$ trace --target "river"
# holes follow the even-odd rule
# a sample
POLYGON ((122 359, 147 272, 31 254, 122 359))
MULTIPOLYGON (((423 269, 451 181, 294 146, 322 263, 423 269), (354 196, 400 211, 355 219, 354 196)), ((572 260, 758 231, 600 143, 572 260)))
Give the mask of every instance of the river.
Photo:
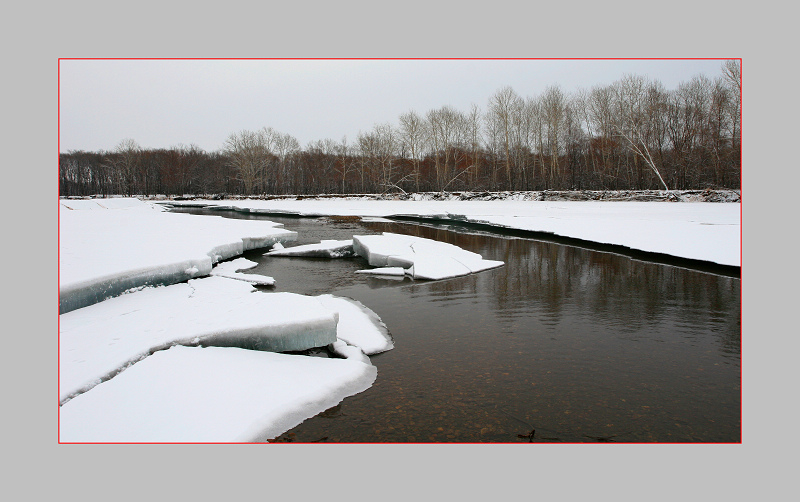
POLYGON ((275 277, 276 287, 263 289, 314 295, 329 293, 358 300, 381 316, 393 336, 395 349, 371 357, 379 375, 373 386, 282 435, 276 440, 302 442, 396 443, 449 442, 481 443, 560 442, 741 442, 741 282, 738 277, 632 259, 624 256, 538 239, 401 222, 334 222, 328 219, 243 215, 231 212, 180 210, 186 212, 276 221, 299 233, 296 245, 389 231, 445 241, 506 264, 501 268, 443 281, 419 281, 376 278, 353 273, 368 266, 362 258, 336 260, 266 257, 263 250, 248 252, 243 256, 260 264, 247 272, 275 277))

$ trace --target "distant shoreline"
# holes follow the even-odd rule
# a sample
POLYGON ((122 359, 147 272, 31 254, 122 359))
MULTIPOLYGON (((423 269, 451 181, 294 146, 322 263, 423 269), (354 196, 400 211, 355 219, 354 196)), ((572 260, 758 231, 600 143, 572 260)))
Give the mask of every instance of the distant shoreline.
MULTIPOLYGON (((684 202, 728 202, 737 203, 741 202, 741 190, 715 189, 697 189, 693 190, 616 190, 600 191, 596 190, 546 191, 502 191, 498 192, 480 191, 430 192, 409 193, 286 195, 256 194, 247 196, 238 194, 187 194, 180 196, 152 195, 133 195, 142 200, 158 201, 214 200, 304 200, 327 199, 364 200, 496 200, 547 201, 623 201, 684 202)), ((61 197, 68 199, 90 199, 107 197, 97 195, 93 196, 81 196, 61 197)))

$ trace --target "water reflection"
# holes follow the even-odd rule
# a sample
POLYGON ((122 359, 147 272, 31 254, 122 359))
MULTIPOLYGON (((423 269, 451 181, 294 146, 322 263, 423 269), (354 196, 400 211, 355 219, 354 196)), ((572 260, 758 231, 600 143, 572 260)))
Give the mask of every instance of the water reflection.
POLYGON ((334 412, 310 419, 291 431, 296 441, 389 442, 573 442, 577 441, 672 442, 739 442, 741 435, 740 344, 740 279, 639 261, 622 256, 536 240, 457 232, 442 228, 396 223, 337 224, 324 220, 266 217, 300 233, 298 244, 386 231, 402 233, 448 242, 506 264, 502 267, 469 276, 432 282, 378 278, 353 273, 369 266, 360 258, 333 260, 265 257, 258 251, 246 255, 260 264, 247 272, 275 276, 276 290, 313 294, 331 293, 354 298, 378 313, 391 331, 396 348, 372 358, 379 375, 373 387, 342 402, 334 412))
MULTIPOLYGON (((465 296, 476 296, 479 291, 491 292, 494 309, 499 317, 509 320, 534 314, 546 325, 556 325, 565 321, 564 317, 594 319, 618 330, 620 335, 659 336, 653 329, 665 324, 670 325, 672 334, 690 339, 710 333, 717 337, 721 352, 734 355, 740 354, 740 328, 739 279, 633 260, 610 253, 601 253, 581 248, 527 239, 488 237, 484 235, 471 235, 422 226, 388 225, 390 230, 448 242, 480 254, 486 258, 505 261, 505 266, 495 271, 426 285, 424 291, 435 298, 459 299, 465 296)), ((420 288, 409 288, 412 295, 420 288)))

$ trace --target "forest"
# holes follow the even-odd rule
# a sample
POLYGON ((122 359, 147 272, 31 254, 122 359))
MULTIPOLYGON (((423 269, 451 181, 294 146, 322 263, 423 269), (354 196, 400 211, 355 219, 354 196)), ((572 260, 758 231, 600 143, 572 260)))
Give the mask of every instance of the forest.
POLYGON ((257 131, 244 130, 232 133, 218 150, 207 152, 192 144, 158 149, 144 149, 133 139, 122 139, 113 151, 71 151, 59 154, 59 192, 61 196, 228 194, 251 195, 367 194, 455 191, 631 190, 740 189, 741 172, 741 60, 727 60, 713 79, 701 74, 669 91, 657 80, 629 73, 611 84, 566 93, 556 84, 536 96, 520 96, 510 87, 501 88, 488 99, 484 109, 474 103, 469 110, 458 110, 448 105, 422 113, 411 110, 400 115, 396 123, 380 123, 353 139, 319 139, 302 147, 292 135, 267 126, 257 131))

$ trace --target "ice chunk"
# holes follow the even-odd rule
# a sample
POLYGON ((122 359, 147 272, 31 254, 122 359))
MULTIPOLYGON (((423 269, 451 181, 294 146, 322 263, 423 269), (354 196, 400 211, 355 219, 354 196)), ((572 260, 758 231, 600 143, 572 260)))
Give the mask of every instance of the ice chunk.
POLYGON ((343 341, 339 340, 329 345, 329 349, 336 354, 347 359, 352 359, 366 363, 371 364, 369 357, 358 347, 350 345, 343 341))
POLYGON ((170 286, 146 289, 107 300, 60 316, 60 398, 62 402, 110 378, 154 351, 174 345, 203 345, 230 346, 269 351, 296 351, 325 346, 336 341, 338 314, 324 307, 317 298, 290 293, 259 293, 249 283, 218 277, 210 277, 170 286))
POLYGON ((387 327, 373 311, 357 301, 349 298, 330 295, 322 295, 317 298, 322 305, 331 310, 338 313, 337 338, 359 348, 366 354, 370 355, 393 349, 393 343, 387 327))
POLYGON ((415 279, 429 279, 434 280, 460 276, 502 266, 503 262, 483 259, 480 255, 451 244, 424 238, 385 232, 381 235, 353 236, 353 246, 356 254, 367 259, 370 265, 382 268, 401 267, 415 279))
POLYGON ((243 258, 238 258, 230 261, 220 263, 212 269, 210 275, 245 281, 255 285, 266 286, 271 286, 275 284, 274 278, 267 276, 255 274, 242 274, 237 272, 244 269, 252 268, 258 265, 256 262, 243 258))
POLYGON ((355 255, 353 248, 353 239, 347 240, 323 240, 319 243, 303 245, 286 248, 273 249, 266 253, 267 256, 294 256, 318 258, 336 258, 351 257, 355 255))
POLYGON ((60 408, 59 440, 63 442, 259 442, 278 436, 307 419, 370 387, 378 373, 374 366, 352 359, 321 358, 215 347, 202 348, 178 346, 153 354, 114 378, 71 400, 60 408))
POLYGON ((354 273, 363 274, 385 276, 404 276, 408 271, 401 267, 379 267, 379 268, 359 270, 354 273))

